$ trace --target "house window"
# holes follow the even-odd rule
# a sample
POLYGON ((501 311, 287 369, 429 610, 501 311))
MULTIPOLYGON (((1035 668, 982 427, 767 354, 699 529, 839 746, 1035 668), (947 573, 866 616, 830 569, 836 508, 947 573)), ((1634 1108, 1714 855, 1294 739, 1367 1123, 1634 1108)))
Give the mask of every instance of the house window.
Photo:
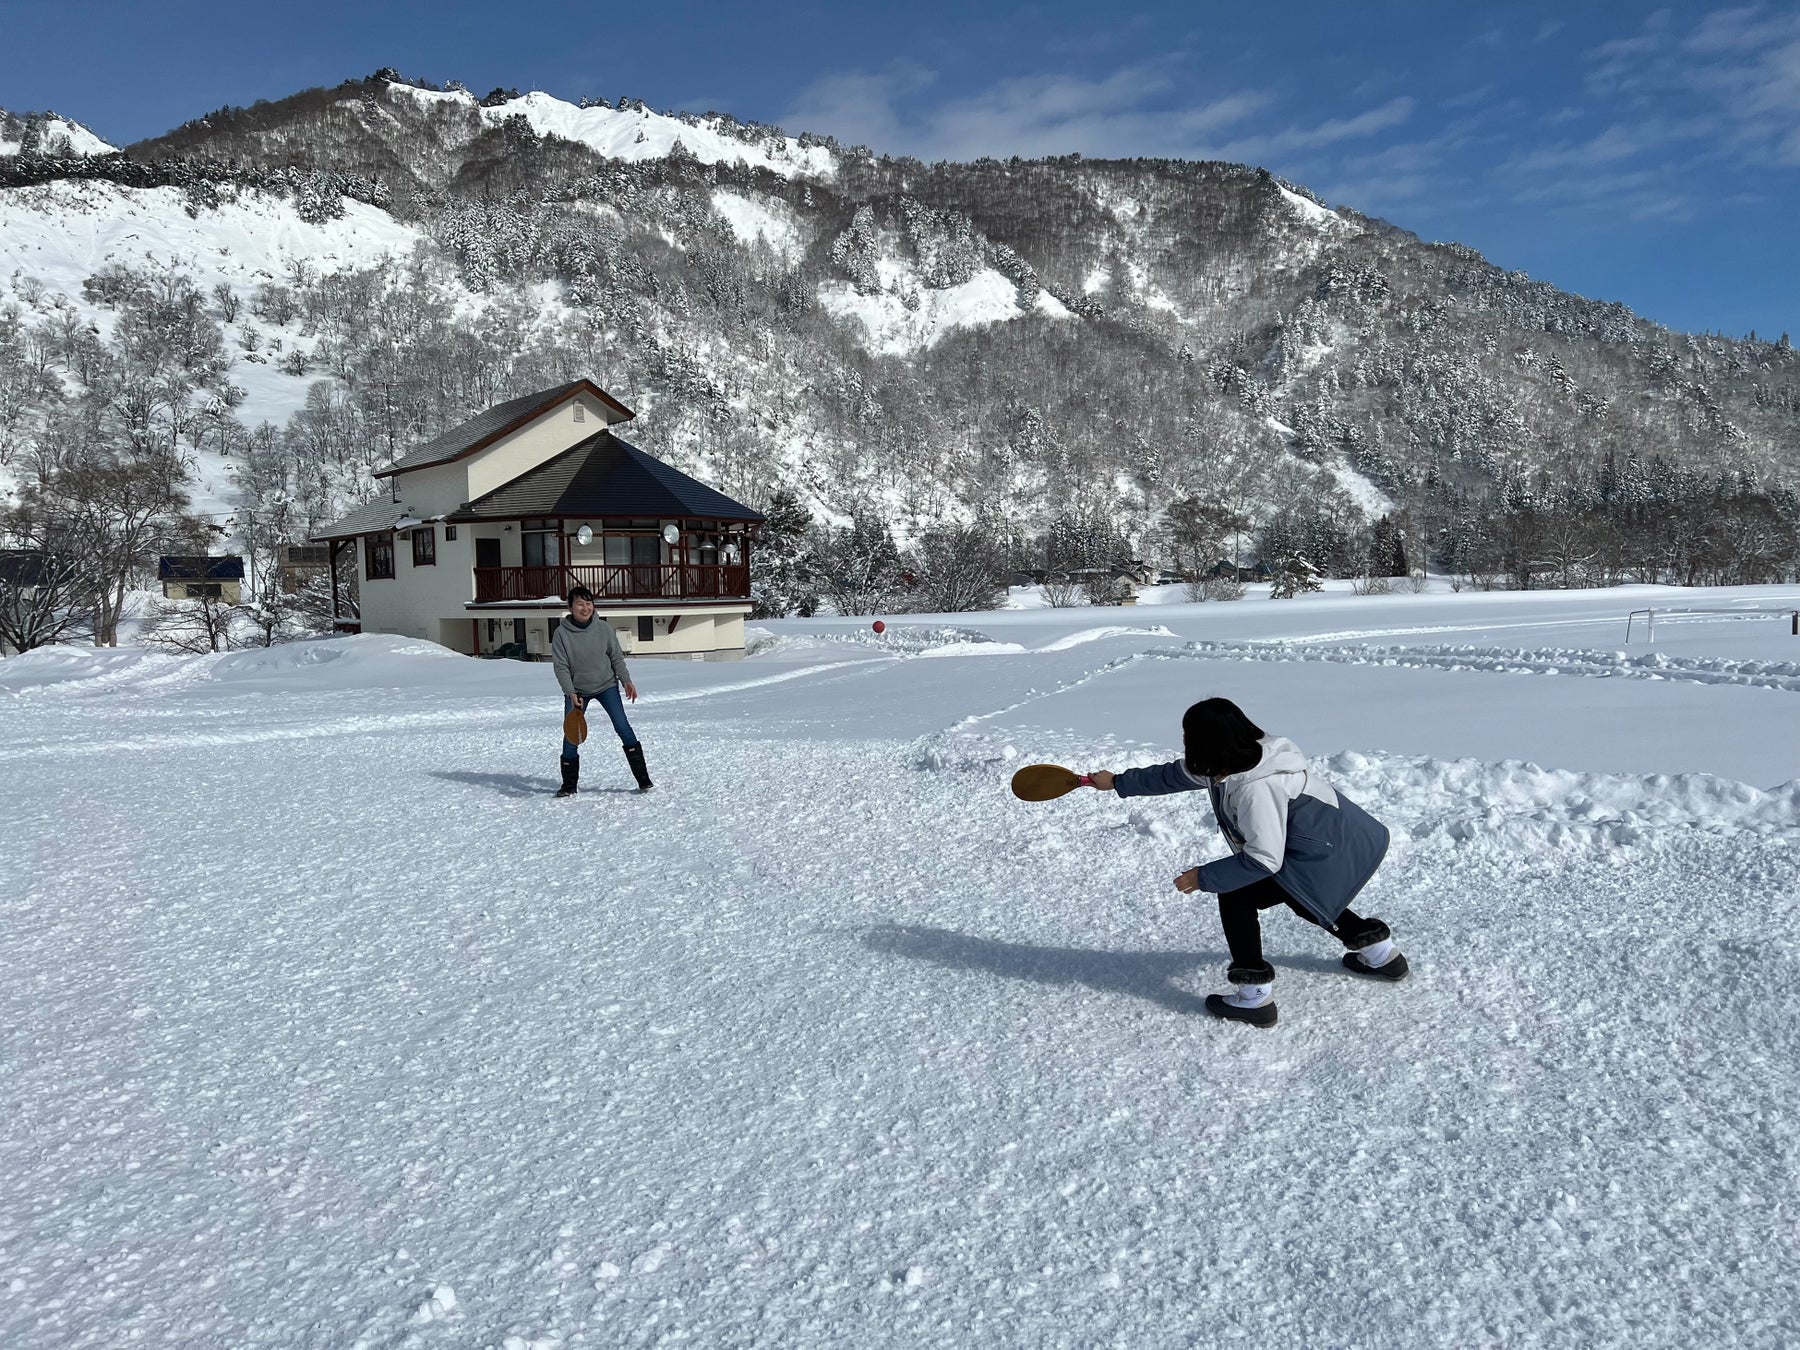
POLYGON ((412 546, 412 559, 414 567, 435 566, 435 529, 429 526, 416 528, 411 532, 412 546))
POLYGON ((517 617, 513 622, 513 639, 515 643, 524 644, 526 640, 526 619, 517 617))
POLYGON ((578 401, 573 405, 573 421, 578 424, 585 422, 585 406, 578 401))
POLYGON ((560 567, 562 563, 562 547, 561 522, 554 520, 527 520, 522 523, 522 559, 524 567, 560 567))
POLYGON ((186 596, 190 599, 217 599, 222 597, 222 586, 217 583, 189 583, 186 588, 186 596))
POLYGON ((395 538, 392 531, 367 536, 365 541, 366 579, 392 579, 395 574, 394 548, 395 538))
POLYGON ((641 615, 637 617, 637 641, 648 643, 654 640, 655 625, 653 616, 641 615))
POLYGON ((457 526, 448 523, 445 528, 445 538, 448 543, 457 539, 457 526))

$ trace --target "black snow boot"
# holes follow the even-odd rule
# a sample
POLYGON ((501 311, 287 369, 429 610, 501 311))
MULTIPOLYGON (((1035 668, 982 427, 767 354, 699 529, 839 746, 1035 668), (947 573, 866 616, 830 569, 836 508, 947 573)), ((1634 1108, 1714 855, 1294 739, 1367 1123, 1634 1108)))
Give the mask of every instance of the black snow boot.
POLYGON ((1388 982, 1397 982, 1406 978, 1409 973, 1409 965, 1405 956, 1396 951, 1381 966, 1371 965, 1360 951, 1346 952, 1341 963, 1353 973, 1388 982))
POLYGON ((560 762, 562 785, 555 795, 559 798, 569 797, 576 794, 580 765, 579 759, 562 758, 560 762))
POLYGON ((1273 1000, 1254 1006, 1245 1006, 1235 1001, 1240 995, 1227 995, 1211 994, 1205 998, 1205 1008, 1207 1012, 1222 1019, 1236 1021, 1260 1027, 1273 1027, 1277 1021, 1277 1008, 1273 1000))
POLYGON ((647 768, 642 743, 624 747, 624 752, 638 786, 639 792, 648 792, 653 786, 647 768))

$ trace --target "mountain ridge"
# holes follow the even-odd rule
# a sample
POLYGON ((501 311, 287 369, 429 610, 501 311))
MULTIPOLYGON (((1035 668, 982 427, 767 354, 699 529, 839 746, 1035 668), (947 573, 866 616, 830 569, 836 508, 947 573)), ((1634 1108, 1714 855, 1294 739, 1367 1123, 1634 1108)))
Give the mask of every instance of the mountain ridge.
MULTIPOLYGON (((100 163, 39 163, 44 177, 163 174, 201 220, 223 192, 289 193, 325 219, 343 209, 341 189, 414 228, 470 312, 524 306, 561 351, 487 351, 496 396, 548 375, 623 373, 626 389, 662 413, 643 422, 646 448, 752 502, 787 487, 831 521, 872 512, 910 528, 987 516, 1035 538, 1073 520, 1142 554, 1164 536, 1170 503, 1200 497, 1246 519, 1269 549, 1322 555, 1335 570, 1367 565, 1377 516, 1398 514, 1416 560, 1467 564, 1488 520, 1601 517, 1705 492, 1764 500, 1791 528, 1800 367, 1788 345, 1673 333, 1612 302, 1585 299, 1496 267, 1463 245, 1431 243, 1250 166, 1167 160, 1018 159, 929 164, 715 115, 662 115, 633 100, 575 106, 539 93, 474 95, 375 78, 205 116, 100 163)), ((335 388, 359 419, 371 350, 316 323, 284 344, 284 358, 332 346, 335 388)), ((477 408, 420 394, 381 429, 388 441, 424 438, 477 408)), ((425 384, 442 353, 399 337, 402 382, 425 384)), ((19 183, 27 165, 0 165, 0 186, 19 183)), ((352 474, 324 491, 349 497, 352 474)))

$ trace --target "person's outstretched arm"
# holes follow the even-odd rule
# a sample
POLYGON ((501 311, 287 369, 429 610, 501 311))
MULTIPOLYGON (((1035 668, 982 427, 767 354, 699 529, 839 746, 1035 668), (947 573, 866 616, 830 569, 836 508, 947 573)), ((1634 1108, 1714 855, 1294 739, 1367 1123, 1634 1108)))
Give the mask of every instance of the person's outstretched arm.
POLYGON ((1188 771, 1183 760, 1177 759, 1166 764, 1133 769, 1118 773, 1099 769, 1089 775, 1091 786, 1103 790, 1112 790, 1122 797, 1166 794, 1206 789, 1209 781, 1188 771))

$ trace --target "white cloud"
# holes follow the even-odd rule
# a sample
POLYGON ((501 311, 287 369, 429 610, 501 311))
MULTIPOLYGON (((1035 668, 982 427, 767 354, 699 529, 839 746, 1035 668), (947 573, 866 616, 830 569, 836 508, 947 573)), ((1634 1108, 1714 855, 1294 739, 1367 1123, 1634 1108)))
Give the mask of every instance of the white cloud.
POLYGON ((879 151, 908 154, 927 160, 1012 156, 1037 157, 1076 153, 1098 157, 1163 156, 1196 159, 1232 159, 1265 165, 1286 156, 1373 137, 1408 120, 1416 100, 1402 96, 1353 115, 1264 131, 1252 129, 1254 120, 1267 115, 1276 101, 1268 92, 1191 92, 1168 62, 1127 66, 1100 78, 1046 75, 1005 78, 973 94, 937 101, 917 99, 933 82, 929 73, 903 70, 828 75, 804 90, 781 119, 786 126, 832 133, 841 141, 864 142, 879 151))

